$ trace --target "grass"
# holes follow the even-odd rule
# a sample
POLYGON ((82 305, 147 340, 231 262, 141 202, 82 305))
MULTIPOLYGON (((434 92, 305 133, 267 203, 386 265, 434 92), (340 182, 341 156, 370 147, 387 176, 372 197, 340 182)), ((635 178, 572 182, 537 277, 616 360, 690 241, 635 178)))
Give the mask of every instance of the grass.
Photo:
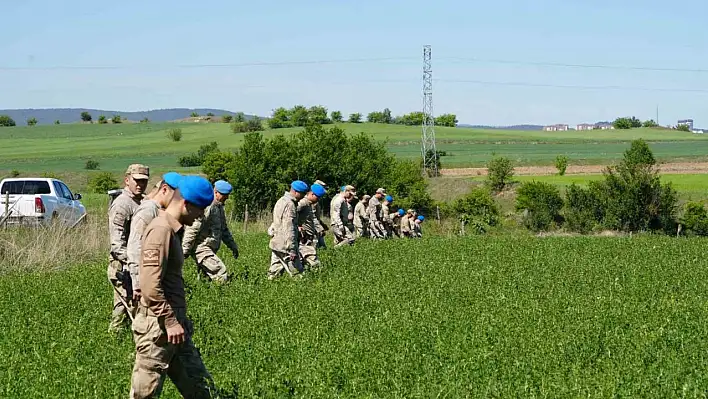
MULTIPOLYGON (((34 173, 51 170, 73 172, 81 171, 89 158, 99 162, 101 170, 118 171, 133 162, 140 162, 161 170, 176 169, 178 156, 197 150, 200 145, 216 140, 223 150, 233 150, 241 144, 244 135, 232 133, 228 124, 220 123, 199 124, 193 123, 150 123, 142 124, 100 125, 96 124, 73 124, 4 128, 0 129, 0 170, 18 170, 24 173, 34 173), (181 141, 171 141, 167 136, 170 129, 182 129, 183 135, 181 141)), ((659 160, 682 159, 705 159, 708 148, 708 137, 684 132, 656 129, 637 129, 629 131, 558 132, 483 130, 437 127, 436 131, 439 149, 450 154, 442 159, 444 167, 481 166, 496 154, 512 158, 520 164, 552 164, 557 154, 569 155, 572 164, 603 163, 619 159, 631 139, 642 138, 652 142, 652 149, 659 160)), ((402 158, 415 159, 420 155, 420 128, 413 126, 344 123, 339 125, 349 133, 366 132, 382 140, 387 140, 389 150, 402 158)), ((296 132, 299 128, 264 131, 265 137, 296 132)))
MULTIPOLYGON (((708 347, 704 294, 708 288, 708 269, 701 267, 705 246, 704 240, 657 237, 612 238, 573 238, 485 237, 370 243, 323 252, 324 271, 301 281, 266 281, 267 237, 263 234, 236 235, 243 253, 237 262, 227 255, 223 256, 238 279, 223 288, 196 280, 192 262, 185 269, 190 314, 196 329, 194 340, 219 387, 241 397, 525 397, 702 396, 708 386, 708 364, 703 359, 708 347)), ((113 339, 106 331, 111 305, 111 291, 105 276, 105 263, 79 264, 65 272, 0 275, 0 397, 127 397, 133 360, 133 343, 128 333, 113 339)), ((179 397, 171 383, 166 381, 165 399, 179 397)))

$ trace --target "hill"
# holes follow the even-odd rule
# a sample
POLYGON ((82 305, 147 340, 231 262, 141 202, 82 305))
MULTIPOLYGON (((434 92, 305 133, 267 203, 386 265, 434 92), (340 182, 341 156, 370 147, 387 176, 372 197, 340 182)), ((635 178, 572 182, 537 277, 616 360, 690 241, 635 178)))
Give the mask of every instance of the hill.
MULTIPOLYGON (((53 124, 58 119, 62 124, 69 123, 75 123, 80 121, 80 116, 82 112, 89 112, 92 116, 95 122, 101 114, 109 118, 115 115, 119 115, 124 119, 132 121, 139 121, 147 117, 152 122, 167 122, 187 118, 194 112, 200 115, 205 115, 212 112, 215 116, 230 115, 235 115, 235 112, 219 109, 197 108, 176 108, 131 112, 107 110, 76 108, 53 108, 49 109, 14 109, 0 110, 0 115, 9 115, 19 125, 24 125, 26 120, 33 117, 37 119, 38 124, 53 124)), ((246 115, 246 119, 254 117, 251 115, 246 115)))

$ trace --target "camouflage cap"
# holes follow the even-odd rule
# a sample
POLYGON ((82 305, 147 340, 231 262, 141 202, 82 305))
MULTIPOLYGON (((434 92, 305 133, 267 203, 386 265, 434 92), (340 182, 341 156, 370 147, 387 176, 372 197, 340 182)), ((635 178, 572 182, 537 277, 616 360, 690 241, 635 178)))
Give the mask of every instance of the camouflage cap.
POLYGON ((318 184, 324 187, 325 189, 327 186, 325 182, 324 184, 324 182, 320 180, 316 180, 314 183, 314 184, 318 184))
POLYGON ((125 174, 130 175, 135 179, 149 179, 149 169, 147 166, 140 164, 131 164, 127 169, 125 174))
POLYGON ((372 197, 370 195, 366 194, 362 197, 363 202, 364 201, 368 200, 372 197))
POLYGON ((384 188, 378 188, 376 191, 377 194, 384 194, 385 196, 386 192, 384 188))
POLYGON ((345 187, 345 191, 349 191, 355 193, 356 191, 355 187, 351 185, 346 185, 345 187))

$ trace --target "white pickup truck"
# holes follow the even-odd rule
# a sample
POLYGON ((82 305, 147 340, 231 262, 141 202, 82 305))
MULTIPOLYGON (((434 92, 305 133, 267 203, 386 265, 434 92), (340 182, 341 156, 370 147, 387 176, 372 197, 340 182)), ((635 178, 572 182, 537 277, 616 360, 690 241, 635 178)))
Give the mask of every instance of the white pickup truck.
POLYGON ((82 195, 72 193, 63 181, 50 178, 8 178, 0 181, 0 222, 4 221, 8 224, 19 224, 44 225, 57 221, 68 226, 75 226, 87 212, 80 200, 82 195))

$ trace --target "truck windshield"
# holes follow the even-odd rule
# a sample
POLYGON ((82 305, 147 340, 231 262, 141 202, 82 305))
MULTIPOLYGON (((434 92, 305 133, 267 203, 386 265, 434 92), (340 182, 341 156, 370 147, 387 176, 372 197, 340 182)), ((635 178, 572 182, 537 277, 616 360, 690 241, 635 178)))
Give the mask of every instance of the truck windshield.
POLYGON ((0 194, 21 195, 49 194, 51 194, 49 183, 46 181, 21 180, 19 181, 12 181, 4 182, 0 190, 0 194))

